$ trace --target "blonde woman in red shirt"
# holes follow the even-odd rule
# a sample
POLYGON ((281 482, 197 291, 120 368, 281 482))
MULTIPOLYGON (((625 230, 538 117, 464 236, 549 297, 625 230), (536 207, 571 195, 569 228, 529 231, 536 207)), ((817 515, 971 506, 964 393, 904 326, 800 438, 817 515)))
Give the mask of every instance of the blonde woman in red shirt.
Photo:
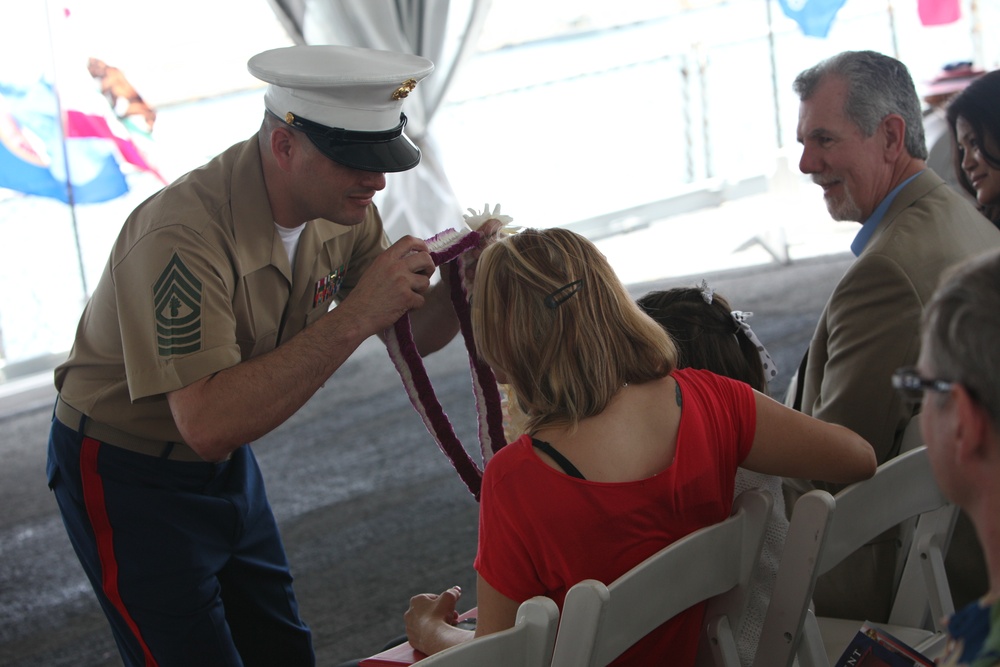
MULTIPOLYGON (((581 579, 594 578, 608 583, 675 540, 727 517, 731 510, 736 470, 739 466, 762 473, 848 483, 873 475, 875 456, 868 443, 849 430, 798 413, 736 381, 701 370, 676 368, 676 350, 667 333, 638 308, 603 256, 589 240, 564 229, 525 230, 495 242, 479 258, 472 301, 472 322, 478 351, 509 390, 522 420, 523 435, 499 451, 486 466, 481 495, 479 550, 476 558, 478 622, 475 632, 454 626, 460 589, 415 596, 405 616, 408 638, 413 646, 429 655, 461 642, 512 627, 519 604, 534 595, 548 595, 561 606, 567 590, 581 579)), ((617 659, 614 664, 653 665, 669 652, 673 665, 693 664, 704 606, 697 605, 660 627, 617 659)))

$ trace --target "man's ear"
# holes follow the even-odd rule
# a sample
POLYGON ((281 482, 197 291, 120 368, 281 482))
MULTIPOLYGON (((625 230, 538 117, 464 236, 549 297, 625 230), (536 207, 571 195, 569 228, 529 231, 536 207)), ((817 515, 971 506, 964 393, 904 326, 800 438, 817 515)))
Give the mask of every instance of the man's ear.
POLYGON ((955 384, 952 389, 952 400, 954 404, 955 416, 956 456, 963 462, 967 463, 980 461, 986 456, 986 448, 989 447, 991 422, 988 413, 978 402, 974 400, 965 387, 959 384, 955 384))
POLYGON ((905 144, 906 122, 899 114, 889 114, 881 121, 880 126, 883 132, 884 138, 884 147, 887 157, 890 161, 894 161, 902 152, 905 152, 905 144))
POLYGON ((278 126, 271 131, 270 138, 270 148, 276 162, 281 169, 285 171, 290 171, 298 137, 294 135, 293 131, 286 127, 278 126))

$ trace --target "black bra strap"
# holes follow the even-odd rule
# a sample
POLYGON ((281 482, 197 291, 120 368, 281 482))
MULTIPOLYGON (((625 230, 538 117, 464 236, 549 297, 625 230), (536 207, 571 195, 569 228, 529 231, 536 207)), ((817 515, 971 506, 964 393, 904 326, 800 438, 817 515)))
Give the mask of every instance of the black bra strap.
POLYGON ((585 480, 586 479, 574 465, 570 461, 547 442, 532 438, 532 442, 533 446, 550 456, 563 470, 568 475, 572 477, 585 480))

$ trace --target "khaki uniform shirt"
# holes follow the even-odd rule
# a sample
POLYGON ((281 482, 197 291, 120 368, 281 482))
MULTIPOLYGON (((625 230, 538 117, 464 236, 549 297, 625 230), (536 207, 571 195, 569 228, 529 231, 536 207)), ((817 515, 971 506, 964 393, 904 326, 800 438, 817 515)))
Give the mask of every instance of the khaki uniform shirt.
POLYGON ((55 370, 56 386, 63 400, 93 420, 150 440, 182 442, 164 394, 276 348, 326 313, 334 302, 348 295, 372 260, 388 245, 377 210, 372 205, 363 224, 345 227, 320 218, 309 222, 302 231, 297 250, 294 275, 270 211, 256 137, 228 149, 206 165, 182 177, 137 207, 122 228, 103 274, 83 313, 69 359, 55 370))

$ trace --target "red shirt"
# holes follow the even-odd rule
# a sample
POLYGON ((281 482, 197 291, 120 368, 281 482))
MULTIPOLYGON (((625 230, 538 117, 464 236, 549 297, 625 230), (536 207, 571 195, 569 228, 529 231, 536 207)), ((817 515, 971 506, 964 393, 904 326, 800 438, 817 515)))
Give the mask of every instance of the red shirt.
MULTIPOLYGON (((682 408, 674 460, 668 468, 648 479, 619 483, 601 483, 572 478, 540 460, 527 434, 502 449, 489 461, 484 474, 480 512, 479 549, 474 567, 499 592, 519 603, 537 594, 552 597, 560 607, 570 586, 589 577, 609 583, 665 546, 702 527, 722 521, 731 514, 736 470, 751 448, 756 426, 755 396, 748 385, 701 370, 685 369, 672 373, 681 390, 682 408)), ((660 665, 668 655, 672 665, 694 664, 704 604, 692 608, 659 627, 615 661, 614 665, 660 665)), ((669 582, 664 582, 663 594, 669 594, 669 582)))

